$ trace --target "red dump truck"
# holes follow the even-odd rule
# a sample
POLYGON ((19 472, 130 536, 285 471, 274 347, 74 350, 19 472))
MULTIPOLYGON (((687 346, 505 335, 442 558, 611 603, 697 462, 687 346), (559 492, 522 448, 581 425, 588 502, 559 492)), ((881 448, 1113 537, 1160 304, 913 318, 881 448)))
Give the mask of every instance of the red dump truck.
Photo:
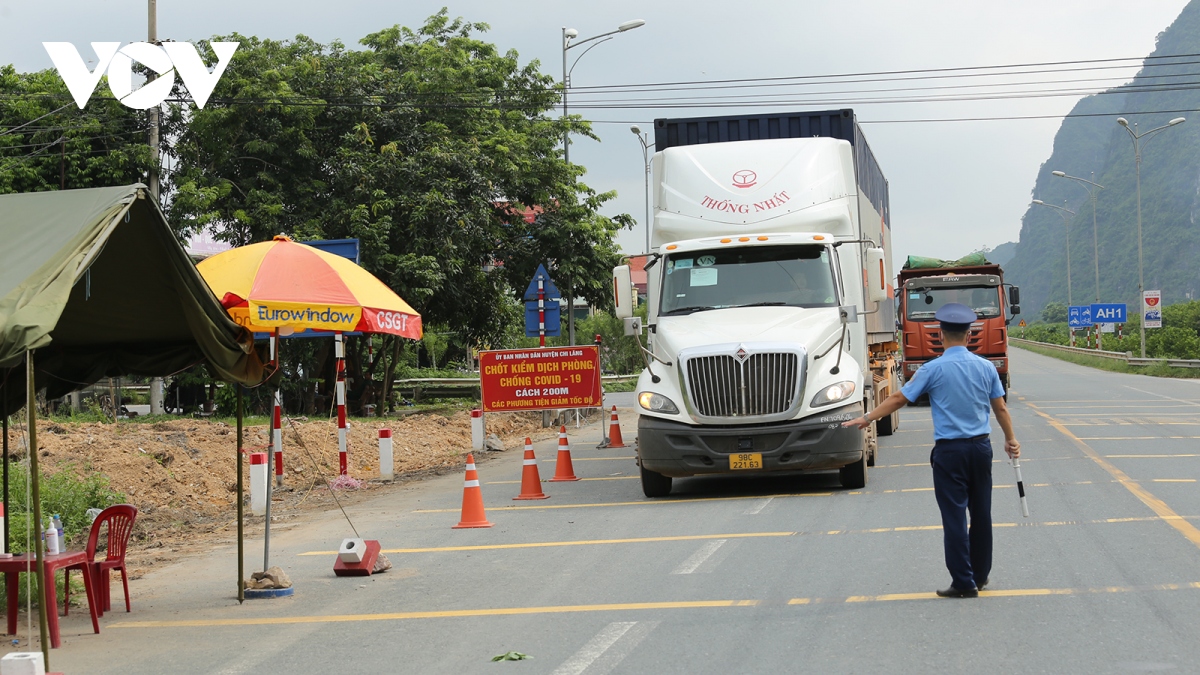
POLYGON ((991 361, 996 367, 1006 393, 1009 387, 1007 326, 1014 316, 1020 313, 1018 288, 1004 283, 1003 271, 999 264, 990 263, 979 254, 954 262, 911 257, 898 275, 899 305, 897 314, 902 335, 904 381, 908 381, 924 363, 941 355, 943 351, 939 325, 934 317, 936 310, 948 303, 960 303, 972 308, 979 318, 971 326, 968 345, 970 351, 991 361))

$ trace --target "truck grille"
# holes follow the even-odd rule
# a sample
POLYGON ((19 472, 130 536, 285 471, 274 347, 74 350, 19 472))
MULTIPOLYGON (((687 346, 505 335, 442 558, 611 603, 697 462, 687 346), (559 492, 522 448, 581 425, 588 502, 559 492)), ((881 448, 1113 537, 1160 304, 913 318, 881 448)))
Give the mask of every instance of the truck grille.
POLYGON ((798 394, 798 383, 801 376, 798 356, 794 353, 770 353, 749 354, 741 363, 732 355, 699 356, 688 359, 686 369, 688 392, 696 413, 706 417, 739 417, 772 415, 789 412, 795 404, 798 394))

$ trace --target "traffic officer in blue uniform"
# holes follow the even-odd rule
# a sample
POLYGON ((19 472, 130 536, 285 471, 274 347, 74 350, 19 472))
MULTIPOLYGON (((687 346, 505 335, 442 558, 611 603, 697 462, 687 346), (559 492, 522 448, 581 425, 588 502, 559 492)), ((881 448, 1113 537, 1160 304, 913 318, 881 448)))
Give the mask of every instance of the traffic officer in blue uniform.
POLYGON ((906 385, 865 416, 843 423, 865 429, 871 423, 928 394, 932 413, 935 443, 931 455, 935 494, 942 516, 946 565, 952 577, 951 587, 936 592, 941 597, 978 597, 978 591, 988 584, 992 561, 991 505, 993 452, 990 441, 989 406, 1005 436, 1005 450, 1012 459, 1020 456, 1020 448, 1004 398, 1004 391, 995 368, 989 361, 970 352, 966 348, 971 323, 978 317, 971 309, 962 304, 950 303, 937 310, 935 317, 940 323, 944 352, 941 356, 923 365, 906 385))

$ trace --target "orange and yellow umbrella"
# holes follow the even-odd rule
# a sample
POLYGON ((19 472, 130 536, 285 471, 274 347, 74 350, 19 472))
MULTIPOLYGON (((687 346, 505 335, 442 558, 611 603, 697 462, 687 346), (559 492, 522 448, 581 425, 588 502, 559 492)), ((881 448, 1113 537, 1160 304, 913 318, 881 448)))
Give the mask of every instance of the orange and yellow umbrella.
POLYGON ((297 332, 309 329, 344 332, 356 331, 392 334, 418 340, 422 335, 421 316, 376 277, 349 260, 294 241, 282 234, 271 241, 239 247, 210 257, 198 264, 198 269, 235 322, 255 332, 297 332))

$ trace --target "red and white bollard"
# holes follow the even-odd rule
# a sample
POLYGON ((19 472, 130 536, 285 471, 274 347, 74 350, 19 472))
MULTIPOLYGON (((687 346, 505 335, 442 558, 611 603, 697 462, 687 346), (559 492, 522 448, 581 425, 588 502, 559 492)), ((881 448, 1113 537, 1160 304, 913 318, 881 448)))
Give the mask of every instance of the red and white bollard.
POLYGON ((393 480, 394 474, 393 444, 392 437, 392 433, 390 429, 380 429, 378 433, 378 438, 380 462, 380 479, 389 481, 393 480))
POLYGON ((473 409, 471 413, 472 447, 474 451, 483 451, 485 440, 485 425, 484 414, 481 409, 473 409))
POLYGON ((343 336, 341 332, 335 332, 335 339, 336 397, 338 428, 337 432, 339 452, 340 475, 348 475, 347 433, 344 346, 343 336))
POLYGON ((262 515, 266 513, 267 502, 268 472, 267 457, 266 453, 250 453, 250 498, 251 514, 256 515, 262 515))

